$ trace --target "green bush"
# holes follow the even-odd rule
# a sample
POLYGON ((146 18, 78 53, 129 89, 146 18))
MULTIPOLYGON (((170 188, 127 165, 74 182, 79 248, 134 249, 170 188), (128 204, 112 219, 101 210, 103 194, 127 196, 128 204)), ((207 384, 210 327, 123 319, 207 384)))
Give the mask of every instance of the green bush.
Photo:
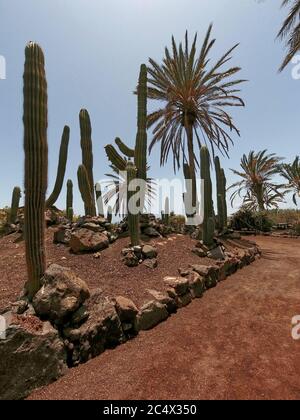
POLYGON ((230 227, 232 229, 240 231, 245 230, 252 230, 266 232, 270 232, 272 228, 273 223, 269 216, 267 212, 254 212, 250 210, 246 209, 241 209, 232 216, 230 227))

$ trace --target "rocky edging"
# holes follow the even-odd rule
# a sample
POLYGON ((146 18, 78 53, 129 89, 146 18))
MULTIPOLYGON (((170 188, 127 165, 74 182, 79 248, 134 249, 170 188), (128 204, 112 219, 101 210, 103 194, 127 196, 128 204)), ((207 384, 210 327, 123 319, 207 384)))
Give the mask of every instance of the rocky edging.
POLYGON ((0 339, 0 400, 26 398, 34 389, 47 385, 66 373, 67 368, 75 366, 101 354, 106 349, 115 347, 134 337, 141 331, 151 329, 196 298, 201 298, 205 292, 237 271, 260 257, 260 250, 254 246, 228 257, 223 261, 217 261, 214 265, 208 266, 197 264, 184 269, 180 269, 178 277, 167 277, 163 279, 164 291, 146 290, 152 298, 139 309, 130 299, 120 296, 112 300, 104 296, 102 290, 89 291, 86 283, 77 277, 69 269, 55 265, 49 267, 42 281, 42 287, 35 297, 31 306, 25 299, 14 304, 9 312, 1 315, 7 320, 6 338, 0 339))

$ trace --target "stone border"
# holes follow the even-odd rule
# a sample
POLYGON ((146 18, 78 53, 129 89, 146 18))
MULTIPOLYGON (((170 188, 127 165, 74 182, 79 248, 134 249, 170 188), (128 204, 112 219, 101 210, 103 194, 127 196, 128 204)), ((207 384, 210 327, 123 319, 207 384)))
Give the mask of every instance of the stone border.
POLYGON ((93 290, 90 295, 86 284, 76 277, 69 269, 53 265, 47 271, 44 278, 43 289, 34 299, 33 306, 24 301, 17 302, 11 311, 16 314, 21 323, 12 324, 7 331, 7 340, 0 341, 0 369, 4 374, 4 382, 0 380, 0 399, 21 399, 26 397, 37 387, 45 386, 65 374, 67 366, 72 367, 85 362, 99 355, 109 348, 113 348, 133 338, 141 331, 149 330, 165 320, 179 309, 191 303, 193 299, 201 298, 206 291, 216 286, 238 270, 260 258, 261 253, 257 245, 249 248, 236 250, 232 253, 228 252, 225 260, 216 262, 210 266, 195 264, 186 269, 179 269, 179 277, 165 277, 163 281, 165 289, 163 292, 149 289, 145 290, 153 297, 139 309, 130 299, 120 296, 112 300, 104 297, 101 290, 93 290), (22 375, 18 375, 19 348, 23 346, 20 336, 30 345, 22 361, 22 375), (52 367, 49 372, 44 369, 44 359, 52 367), (54 297, 54 307, 47 300, 47 295, 54 297), (24 325, 29 323, 34 328, 38 322, 39 328, 27 329, 24 325), (36 318, 36 313, 40 313, 42 319, 36 318), (9 363, 4 357, 9 353, 9 363), (61 299, 60 304, 55 298, 61 299), (45 353, 45 348, 51 349, 45 353), (48 322, 52 320, 52 325, 48 322))

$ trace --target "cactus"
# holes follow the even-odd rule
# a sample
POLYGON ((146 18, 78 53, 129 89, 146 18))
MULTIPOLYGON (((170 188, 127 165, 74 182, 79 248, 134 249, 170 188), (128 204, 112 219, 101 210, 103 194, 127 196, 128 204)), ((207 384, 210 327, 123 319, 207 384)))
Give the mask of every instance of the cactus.
POLYGON ((169 226, 170 224, 170 205, 168 196, 165 200, 165 209, 164 213, 163 222, 166 226, 169 226))
POLYGON ((226 230, 227 224, 227 214, 226 191, 226 179, 224 170, 221 168, 220 161, 219 157, 216 157, 215 160, 216 179, 217 187, 217 196, 218 218, 218 227, 220 232, 223 232, 225 228, 226 230))
POLYGON ((88 216, 96 216, 95 206, 93 200, 93 198, 91 194, 90 184, 89 183, 87 171, 84 165, 80 165, 77 172, 78 182, 79 188, 83 202, 84 202, 85 210, 85 215, 88 216))
POLYGON ((15 187, 13 191, 12 198, 11 206, 9 216, 8 223, 11 224, 15 224, 17 219, 19 206, 21 195, 21 190, 19 187, 15 187))
POLYGON ((45 241, 45 202, 47 186, 48 158, 47 132, 48 122, 47 97, 47 84, 44 63, 44 55, 42 50, 37 44, 30 42, 26 47, 25 51, 24 82, 24 112, 23 116, 24 130, 25 174, 25 198, 24 231, 28 280, 26 285, 26 289, 29 300, 31 300, 40 288, 42 278, 46 268, 45 241))
POLYGON ((117 170, 121 171, 125 171, 127 162, 124 158, 122 158, 113 145, 108 145, 104 147, 108 158, 111 163, 117 170))
POLYGON ((130 202, 131 204, 131 199, 136 193, 136 191, 132 191, 133 186, 137 174, 137 170, 133 162, 129 161, 126 166, 127 176, 127 202, 128 220, 128 224, 131 241, 131 246, 138 246, 140 243, 140 235, 139 218, 139 214, 132 214, 131 209, 130 202))
POLYGON ((107 219, 108 223, 112 223, 112 221, 113 211, 111 206, 108 206, 107 213, 107 219))
POLYGON ((81 139, 82 159, 82 163, 85 167, 87 172, 89 185, 90 189, 90 194, 92 198, 92 208, 91 208, 93 215, 96 215, 95 197, 94 188, 93 163, 92 138, 91 139, 92 131, 91 124, 89 115, 87 110, 82 109, 79 115, 80 125, 81 139))
POLYGON ((119 149, 121 153, 122 153, 128 158, 134 158, 135 156, 135 150, 130 148, 126 145, 122 141, 120 138, 116 138, 115 141, 115 142, 119 149))
POLYGON ((66 206, 66 214, 69 221, 73 222, 73 184, 72 180, 68 180, 67 183, 67 187, 66 206))
POLYGON ((67 126, 65 126, 63 132, 61 142, 57 174, 55 185, 52 193, 46 202, 46 207, 49 208, 53 206, 57 200, 61 192, 63 184, 66 168, 67 159, 68 155, 68 150, 70 134, 70 128, 67 126))
POLYGON ((202 146, 201 149, 201 178, 204 183, 204 197, 202 197, 204 204, 204 210, 203 233, 203 243, 209 247, 213 246, 214 242, 214 238, 215 224, 213 203, 212 194, 212 185, 210 173, 210 159, 209 152, 206 146, 202 146))
POLYGON ((101 188, 101 184, 99 183, 98 182, 95 186, 96 202, 98 209, 98 215, 102 217, 104 217, 104 209, 102 193, 101 188))

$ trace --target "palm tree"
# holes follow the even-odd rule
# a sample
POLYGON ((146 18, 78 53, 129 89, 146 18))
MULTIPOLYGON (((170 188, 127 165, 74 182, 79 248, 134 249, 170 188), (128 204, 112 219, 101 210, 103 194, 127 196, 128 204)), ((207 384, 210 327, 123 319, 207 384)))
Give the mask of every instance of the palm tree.
POLYGON ((290 5, 291 7, 288 16, 285 20, 278 34, 278 38, 283 39, 287 39, 286 44, 287 50, 288 48, 287 54, 280 68, 280 72, 288 65, 294 56, 300 49, 300 0, 283 0, 282 7, 290 5))
POLYGON ((241 163, 242 172, 231 169, 232 172, 242 178, 242 180, 235 183, 228 188, 231 189, 236 188, 231 197, 231 202, 232 204, 237 197, 243 197, 243 203, 246 205, 252 202, 252 207, 256 207, 259 211, 263 211, 270 207, 274 206, 275 203, 282 199, 284 195, 280 190, 284 186, 275 184, 272 181, 273 176, 278 173, 278 166, 282 159, 274 154, 267 154, 267 150, 256 153, 252 150, 247 157, 244 153, 241 163))
MULTIPOLYGON (((285 192, 274 191, 271 187, 266 187, 263 193, 264 210, 274 209, 278 209, 280 204, 285 202, 284 198, 285 192)), ((257 212, 261 210, 256 196, 251 192, 253 191, 248 191, 243 201, 243 207, 248 210, 257 212)))
POLYGON ((297 204, 297 197, 300 197, 300 160, 299 156, 297 156, 292 164, 281 164, 279 167, 279 172, 288 182, 288 184, 286 184, 287 192, 293 192, 293 200, 296 206, 297 204))
POLYGON ((239 131, 234 124, 231 116, 223 109, 234 106, 244 106, 243 100, 237 95, 240 90, 235 87, 245 80, 230 78, 240 71, 240 67, 223 68, 231 59, 231 55, 238 44, 225 53, 215 64, 210 65, 209 54, 216 40, 211 38, 212 25, 210 25, 206 35, 199 55, 196 54, 197 33, 189 49, 188 35, 186 31, 184 47, 181 42, 178 47, 172 36, 172 54, 167 47, 161 66, 150 58, 148 92, 148 98, 160 101, 164 105, 148 116, 148 128, 153 126, 153 138, 149 148, 150 153, 156 143, 160 143, 161 149, 160 164, 164 165, 172 151, 174 170, 180 169, 181 162, 189 165, 189 171, 192 182, 192 203, 195 208, 197 203, 196 188, 196 168, 199 164, 195 151, 194 138, 198 147, 204 144, 210 144, 213 155, 215 147, 228 156, 229 144, 233 143, 231 131, 239 135, 239 131))

